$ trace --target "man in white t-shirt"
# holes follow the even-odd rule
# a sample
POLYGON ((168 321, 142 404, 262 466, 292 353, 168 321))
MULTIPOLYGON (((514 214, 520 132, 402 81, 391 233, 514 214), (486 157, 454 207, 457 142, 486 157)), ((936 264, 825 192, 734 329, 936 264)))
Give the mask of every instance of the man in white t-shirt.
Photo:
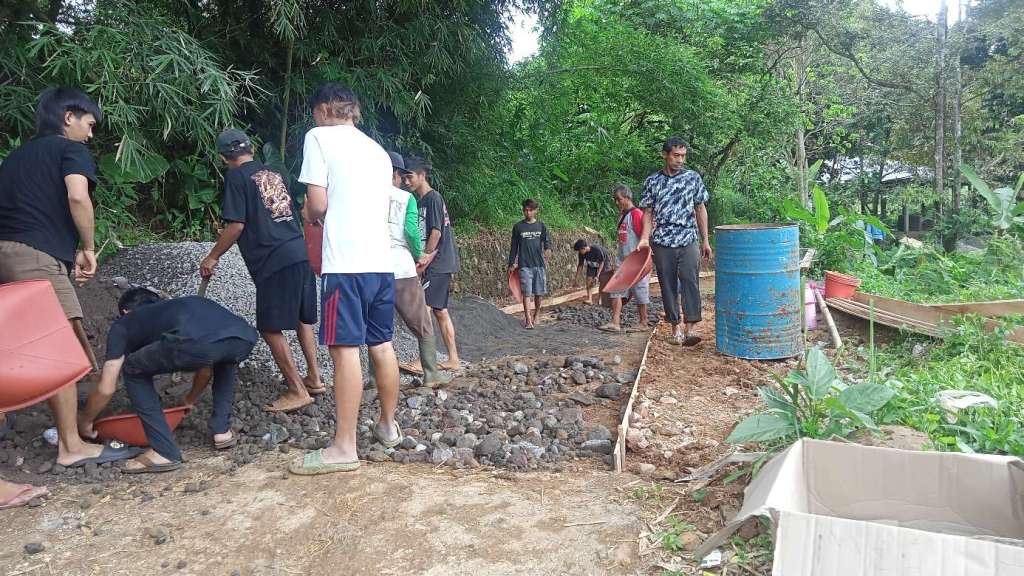
POLYGON ((311 106, 316 127, 306 133, 299 181, 308 186, 304 217, 313 221, 323 219, 324 229, 321 276, 321 303, 320 344, 328 346, 335 368, 336 431, 332 445, 306 454, 288 468, 292 473, 306 475, 354 471, 360 466, 356 445, 356 431, 362 392, 362 372, 358 347, 366 345, 373 363, 382 414, 371 429, 379 442, 391 449, 402 442, 402 431, 394 420, 399 385, 397 361, 392 344, 395 296, 389 224, 391 165, 387 151, 354 126, 361 118, 358 97, 349 89, 333 82, 320 87, 313 96, 311 106))

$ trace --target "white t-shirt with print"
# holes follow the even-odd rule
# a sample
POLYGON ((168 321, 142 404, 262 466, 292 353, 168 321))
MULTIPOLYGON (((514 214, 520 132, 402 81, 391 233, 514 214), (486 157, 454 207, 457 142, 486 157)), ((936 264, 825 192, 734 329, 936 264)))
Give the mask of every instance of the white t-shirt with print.
POLYGON ((394 274, 396 279, 412 278, 417 276, 416 265, 405 236, 405 225, 407 213, 412 196, 409 192, 392 186, 390 190, 390 200, 389 223, 394 274))
POLYGON ((393 261, 390 249, 389 216, 392 168, 390 158, 381 146, 353 125, 315 127, 305 135, 303 163, 299 178, 300 182, 327 188, 328 204, 324 224, 324 234, 321 273, 393 273, 393 261))

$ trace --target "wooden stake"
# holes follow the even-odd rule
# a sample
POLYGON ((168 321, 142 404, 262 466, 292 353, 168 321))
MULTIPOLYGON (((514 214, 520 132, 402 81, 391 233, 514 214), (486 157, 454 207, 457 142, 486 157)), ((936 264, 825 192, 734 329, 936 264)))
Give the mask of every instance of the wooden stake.
POLYGON ((813 291, 817 302, 822 311, 824 317, 828 326, 834 345, 837 350, 842 348, 842 342, 829 308, 820 292, 815 289, 813 291))

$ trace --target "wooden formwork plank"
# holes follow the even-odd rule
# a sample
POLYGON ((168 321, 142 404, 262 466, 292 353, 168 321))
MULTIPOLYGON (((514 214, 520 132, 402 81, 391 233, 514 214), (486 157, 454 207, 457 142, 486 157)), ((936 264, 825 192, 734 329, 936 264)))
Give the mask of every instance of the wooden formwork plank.
MULTIPOLYGON (((541 307, 542 309, 580 300, 586 297, 586 290, 577 290, 559 296, 543 300, 541 307)), ((521 313, 523 309, 521 304, 517 303, 503 307, 501 311, 510 315, 515 315, 521 313)), ((700 279, 714 278, 714 271, 700 272, 700 279)), ((652 286, 659 284, 656 274, 652 273, 650 284, 652 286)))
POLYGON ((949 303, 945 304, 928 304, 929 307, 957 314, 967 314, 971 313, 985 316, 994 317, 1024 314, 1024 300, 1019 299, 1015 300, 1008 300, 977 302, 949 303))
POLYGON ((645 370, 650 347, 658 327, 654 327, 651 331, 650 335, 646 343, 637 374, 633 382, 632 386, 622 419, 617 428, 617 437, 616 446, 613 452, 613 458, 616 472, 622 472, 625 468, 626 440, 630 424, 630 419, 632 412, 635 399, 638 393, 640 380, 645 370))

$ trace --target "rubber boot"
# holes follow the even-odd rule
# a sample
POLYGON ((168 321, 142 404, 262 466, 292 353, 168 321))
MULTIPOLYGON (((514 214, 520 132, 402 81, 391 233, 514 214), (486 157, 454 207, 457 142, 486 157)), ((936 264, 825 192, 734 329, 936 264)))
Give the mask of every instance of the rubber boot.
POLYGON ((433 336, 426 336, 418 340, 421 364, 424 371, 423 381, 425 386, 433 388, 445 385, 452 381, 452 377, 443 375, 438 369, 436 342, 433 336))

